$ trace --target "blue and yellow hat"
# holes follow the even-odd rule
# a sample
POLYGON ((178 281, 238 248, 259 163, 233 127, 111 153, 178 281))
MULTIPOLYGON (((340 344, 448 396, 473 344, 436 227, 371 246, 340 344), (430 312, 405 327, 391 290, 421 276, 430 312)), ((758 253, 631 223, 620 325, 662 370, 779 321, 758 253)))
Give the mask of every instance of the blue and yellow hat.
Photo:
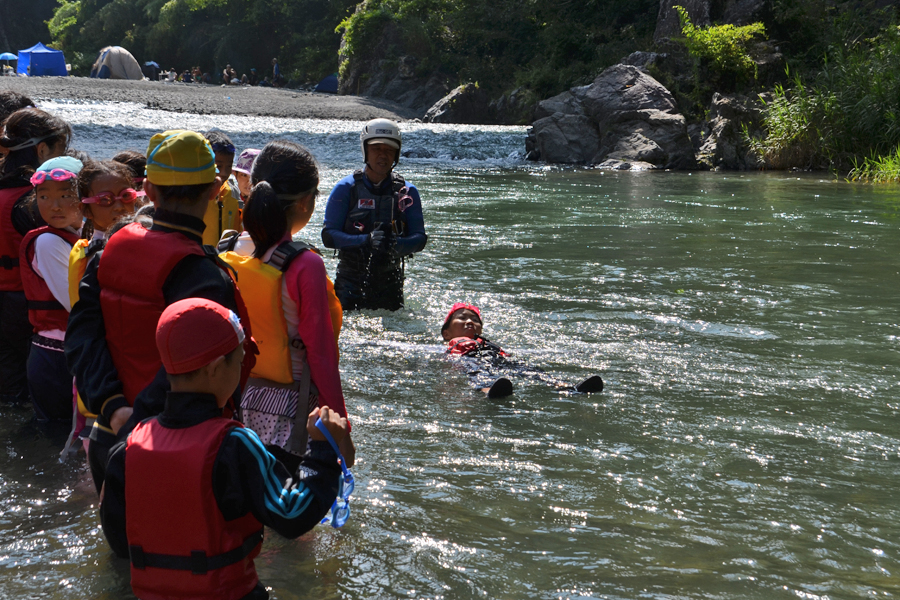
POLYGON ((184 130, 170 130, 153 136, 148 145, 146 171, 148 181, 155 185, 170 186, 205 184, 212 183, 218 172, 215 163, 215 155, 208 141, 200 133, 184 130))

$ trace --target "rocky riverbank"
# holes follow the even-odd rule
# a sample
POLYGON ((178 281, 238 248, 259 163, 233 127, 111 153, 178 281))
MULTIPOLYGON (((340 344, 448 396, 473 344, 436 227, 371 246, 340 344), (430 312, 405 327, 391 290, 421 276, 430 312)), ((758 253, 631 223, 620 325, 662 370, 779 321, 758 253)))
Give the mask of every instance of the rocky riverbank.
POLYGON ((357 96, 340 96, 295 90, 260 87, 223 86, 145 81, 105 80, 76 77, 0 77, 0 90, 9 89, 27 95, 37 102, 43 100, 59 100, 129 102, 169 111, 202 114, 224 114, 323 119, 362 120, 384 117, 400 121, 413 119, 422 116, 418 112, 382 98, 369 98, 357 96))

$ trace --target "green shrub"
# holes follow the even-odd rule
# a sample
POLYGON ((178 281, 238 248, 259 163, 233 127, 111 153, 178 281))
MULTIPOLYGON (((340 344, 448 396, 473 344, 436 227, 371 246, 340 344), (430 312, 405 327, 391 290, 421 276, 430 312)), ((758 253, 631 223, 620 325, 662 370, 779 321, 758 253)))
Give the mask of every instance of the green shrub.
POLYGON ((831 48, 822 69, 814 76, 814 86, 805 85, 798 76, 794 78, 792 90, 776 88, 774 99, 766 104, 763 123, 768 132, 766 139, 752 141, 751 145, 770 166, 776 168, 800 167, 829 168, 840 171, 854 170, 853 178, 863 179, 880 170, 888 170, 900 141, 900 30, 892 24, 874 38, 855 40, 831 48))
POLYGON ((749 79, 751 74, 754 80, 757 75, 756 64, 749 52, 749 45, 757 37, 765 37, 765 26, 759 22, 740 27, 729 24, 699 28, 692 23, 686 10, 676 4, 675 9, 678 13, 683 37, 680 41, 685 45, 689 53, 696 58, 708 60, 721 74, 735 74, 738 78, 749 79))

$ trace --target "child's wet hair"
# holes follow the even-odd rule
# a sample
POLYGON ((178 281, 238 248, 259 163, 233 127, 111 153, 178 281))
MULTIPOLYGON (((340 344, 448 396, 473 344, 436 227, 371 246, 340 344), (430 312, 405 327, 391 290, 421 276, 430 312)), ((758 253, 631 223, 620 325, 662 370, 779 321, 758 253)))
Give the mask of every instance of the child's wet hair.
POLYGON ((215 129, 207 131, 203 134, 204 136, 213 148, 214 152, 220 152, 221 150, 216 150, 216 146, 229 146, 234 147, 233 142, 227 134, 220 130, 215 129))
POLYGON ((209 183, 186 185, 176 185, 170 186, 156 185, 160 198, 163 203, 174 202, 186 202, 190 203, 205 200, 205 196, 209 191, 212 186, 216 185, 216 181, 209 183))
POLYGON ((91 190, 91 185, 96 178, 103 175, 110 175, 124 180, 131 188, 132 180, 131 170, 124 164, 110 160, 104 161, 93 161, 85 163, 84 166, 78 176, 78 193, 80 198, 90 197, 92 195, 91 190))
POLYGON ((24 178, 30 176, 42 163, 37 150, 40 143, 45 143, 49 146, 55 146, 62 141, 67 149, 72 137, 72 130, 69 124, 58 117, 36 108, 24 108, 14 112, 5 119, 3 134, 0 138, 0 146, 10 148, 36 140, 40 140, 18 150, 11 150, 0 163, 0 179, 19 172, 24 178))
POLYGON ((144 228, 149 230, 153 224, 152 219, 145 214, 136 213, 126 215, 114 222, 107 231, 107 239, 108 239, 117 232, 128 225, 135 222, 141 224, 144 228))
POLYGON ((10 90, 0 91, 0 127, 8 116, 20 109, 31 107, 35 107, 34 102, 28 97, 20 93, 10 90))
POLYGON ((127 150, 119 152, 110 160, 126 165, 132 172, 132 179, 145 178, 146 161, 146 157, 143 153, 133 150, 127 150))
POLYGON ((253 256, 260 257, 284 236, 288 224, 286 212, 305 195, 315 191, 319 181, 317 164, 314 158, 306 148, 289 141, 277 140, 266 145, 255 161, 251 177, 252 190, 243 212, 243 224, 256 246, 253 256))

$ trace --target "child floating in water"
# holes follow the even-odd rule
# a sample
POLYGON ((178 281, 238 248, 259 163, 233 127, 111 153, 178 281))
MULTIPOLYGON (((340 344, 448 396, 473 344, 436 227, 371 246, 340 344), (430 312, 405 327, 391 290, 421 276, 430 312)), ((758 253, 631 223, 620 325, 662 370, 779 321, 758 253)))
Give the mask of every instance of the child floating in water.
POLYGON ((556 379, 539 369, 511 359, 500 347, 481 336, 483 324, 479 307, 461 302, 453 305, 448 312, 441 330, 442 338, 448 343, 447 354, 463 356, 470 360, 465 364, 474 385, 493 398, 505 397, 513 394, 513 385, 509 379, 498 374, 509 373, 550 384, 558 388, 567 389, 582 393, 600 392, 603 388, 603 382, 599 375, 594 375, 573 386, 567 384, 556 379))

